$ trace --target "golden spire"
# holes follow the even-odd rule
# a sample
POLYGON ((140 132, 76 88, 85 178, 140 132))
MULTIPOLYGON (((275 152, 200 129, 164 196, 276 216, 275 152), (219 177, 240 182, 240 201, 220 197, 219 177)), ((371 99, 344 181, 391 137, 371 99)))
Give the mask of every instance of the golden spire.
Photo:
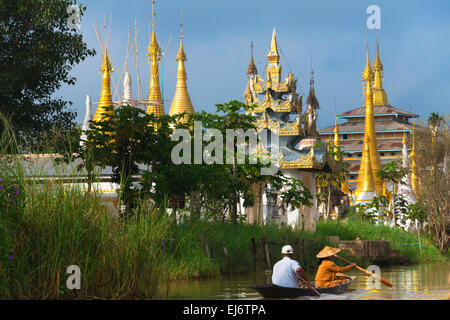
POLYGON ((380 160, 376 145, 376 137, 374 121, 373 98, 372 82, 373 74, 370 64, 368 43, 367 45, 367 61, 365 70, 363 74, 363 79, 366 83, 366 99, 365 130, 363 144, 364 142, 364 147, 360 169, 358 183, 358 192, 360 192, 363 187, 367 182, 365 181, 366 177, 365 170, 372 170, 372 179, 375 183, 377 193, 381 195, 383 192, 383 187, 381 179, 378 177, 377 173, 380 169, 380 160), (370 157, 369 168, 366 168, 367 164, 364 152, 370 152, 370 157))
POLYGON ((278 46, 276 38, 276 29, 274 28, 272 36, 271 45, 269 53, 267 57, 269 63, 267 67, 266 68, 267 80, 269 84, 273 81, 277 83, 280 81, 282 68, 281 67, 279 63, 280 59, 280 56, 278 52, 278 46))
POLYGON ((159 74, 159 64, 161 56, 161 51, 159 43, 157 42, 155 28, 155 18, 154 5, 155 1, 153 0, 152 3, 152 31, 151 40, 148 49, 147 55, 149 58, 149 64, 151 65, 150 76, 150 82, 148 98, 149 105, 147 107, 146 114, 154 114, 158 116, 164 115, 164 110, 161 91, 160 87, 159 74))
POLYGON ((101 121, 102 117, 107 114, 105 107, 110 107, 114 106, 112 99, 111 86, 111 77, 110 73, 115 71, 112 67, 109 58, 108 51, 106 47, 104 54, 102 64, 100 71, 102 74, 102 87, 100 99, 96 112, 94 116, 93 121, 101 121))
POLYGON ((334 139, 334 144, 335 146, 339 146, 339 132, 337 122, 337 115, 335 111, 335 121, 334 136, 335 134, 334 139))
POLYGON ((406 132, 403 133, 402 145, 406 145, 407 141, 406 134, 406 132))
POLYGON ((374 83, 373 87, 374 95, 374 100, 373 102, 374 106, 389 106, 387 95, 382 85, 383 80, 383 76, 382 73, 384 69, 383 64, 381 61, 379 53, 379 40, 377 37, 377 52, 373 67, 374 73, 374 83))
POLYGON ((411 183, 414 194, 418 197, 418 181, 416 173, 415 153, 415 120, 413 119, 412 139, 412 144, 410 156, 411 160, 411 183))
POLYGON ((278 64, 280 59, 280 56, 278 52, 278 46, 276 38, 276 31, 275 27, 274 27, 272 36, 270 52, 269 51, 268 57, 269 63, 273 63, 278 64))
POLYGON ((187 88, 187 84, 186 82, 187 76, 184 63, 187 59, 184 51, 183 44, 183 26, 181 22, 181 26, 180 47, 176 59, 178 63, 177 81, 176 90, 169 113, 171 115, 180 114, 186 112, 191 114, 195 113, 187 88))
POLYGON ((369 52, 369 47, 368 42, 367 40, 366 59, 366 65, 365 69, 363 73, 362 80, 367 83, 368 80, 372 81, 374 76, 372 68, 370 63, 369 52))

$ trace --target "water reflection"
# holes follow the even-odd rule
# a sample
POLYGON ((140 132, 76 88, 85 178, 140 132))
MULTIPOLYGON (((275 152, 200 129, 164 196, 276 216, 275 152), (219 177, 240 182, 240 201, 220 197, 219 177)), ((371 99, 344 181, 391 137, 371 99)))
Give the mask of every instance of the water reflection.
MULTIPOLYGON (((350 286, 346 293, 339 295, 324 294, 320 298, 314 297, 303 297, 298 299, 314 300, 318 299, 347 300, 345 299, 365 300, 440 299, 446 299, 450 293, 450 263, 438 263, 425 265, 390 267, 381 268, 381 276, 393 284, 392 288, 383 285, 378 289, 373 289, 369 282, 368 277, 356 270, 348 273, 348 275, 357 275, 356 279, 350 286)), ((224 276, 211 279, 182 281, 174 282, 161 288, 161 298, 181 300, 191 300, 240 299, 261 299, 258 293, 248 288, 250 284, 270 283, 271 271, 262 271, 254 273, 242 275, 224 276)), ((314 274, 308 274, 310 279, 314 279, 314 274)))

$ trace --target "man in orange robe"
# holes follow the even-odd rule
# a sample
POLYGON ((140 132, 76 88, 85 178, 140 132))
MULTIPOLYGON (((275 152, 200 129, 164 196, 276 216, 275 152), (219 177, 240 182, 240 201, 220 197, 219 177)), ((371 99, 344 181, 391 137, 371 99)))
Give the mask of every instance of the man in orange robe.
POLYGON ((336 279, 336 274, 346 272, 352 268, 357 265, 353 263, 345 267, 340 267, 336 265, 333 261, 334 259, 334 255, 338 253, 341 250, 339 249, 326 246, 316 257, 321 259, 321 263, 317 272, 315 280, 315 287, 330 287, 338 285, 344 283, 349 280, 340 280, 336 279))

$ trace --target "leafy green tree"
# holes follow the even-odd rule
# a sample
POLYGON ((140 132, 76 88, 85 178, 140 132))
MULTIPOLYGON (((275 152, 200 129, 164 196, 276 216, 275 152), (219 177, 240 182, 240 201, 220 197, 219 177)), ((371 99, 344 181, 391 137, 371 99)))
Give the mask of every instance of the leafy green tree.
POLYGON ((441 124, 445 123, 445 119, 444 115, 439 115, 441 114, 433 112, 430 115, 429 119, 428 117, 428 123, 431 128, 438 128, 442 125, 441 124))
POLYGON ((357 218, 361 220, 370 222, 375 223, 377 222, 379 218, 384 218, 383 219, 387 217, 389 213, 386 207, 388 205, 388 201, 385 196, 380 196, 378 197, 374 197, 370 203, 359 203, 351 207, 350 207, 348 215, 350 217, 357 218))
MULTIPOLYGON (((225 103, 216 105, 216 114, 211 114, 204 112, 191 116, 189 121, 192 126, 195 121, 201 121, 206 128, 219 130, 224 138, 227 134, 227 130, 236 130, 240 129, 245 132, 250 129, 256 130, 256 118, 246 113, 253 107, 235 100, 225 103)), ((249 196, 244 199, 251 200, 251 182, 256 182, 247 175, 251 167, 244 165, 238 165, 237 160, 237 141, 234 139, 232 148, 233 158, 233 163, 231 168, 232 172, 232 179, 227 181, 229 186, 231 186, 231 218, 233 223, 237 224, 237 209, 239 198, 239 193, 241 192, 249 196)), ((228 170, 230 167, 226 165, 223 169, 228 170)), ((223 147, 226 148, 226 143, 223 147)), ((223 154, 226 154, 225 149, 223 154)))
MULTIPOLYGON (((438 248, 445 253, 450 247, 450 228, 449 199, 450 179, 449 175, 450 171, 450 165, 449 156, 450 152, 449 115, 445 115, 445 122, 432 120, 434 127, 430 126, 430 120, 428 127, 422 126, 416 127, 415 136, 415 148, 416 150, 414 158, 416 166, 415 171, 418 181, 418 185, 417 192, 418 200, 423 206, 427 214, 428 224, 427 228, 434 240, 438 248)), ((432 115, 433 119, 438 117, 432 115)))
MULTIPOLYGON (((69 16, 67 12, 68 6, 76 5, 76 0, 0 0, 0 111, 10 122, 16 134, 20 136, 35 151, 41 147, 42 136, 45 132, 49 133, 54 129, 58 131, 71 131, 74 127, 75 113, 67 109, 72 103, 54 97, 54 93, 64 84, 73 85, 77 79, 69 75, 70 70, 87 57, 94 55, 95 51, 88 49, 82 38, 82 34, 71 29, 68 24, 69 16)), ((86 10, 85 6, 79 6, 81 15, 86 10)), ((0 131, 4 130, 0 124, 0 131)))
POLYGON ((149 115, 137 108, 127 105, 119 107, 106 107, 108 114, 99 122, 93 121, 90 128, 84 150, 80 155, 85 161, 87 157, 97 165, 101 167, 112 167, 112 181, 120 186, 120 200, 124 201, 128 212, 132 208, 139 193, 138 185, 133 182, 142 172, 138 165, 154 165, 165 160, 170 157, 169 146, 165 147, 165 143, 170 141, 169 134, 172 130, 170 126, 172 118, 168 116, 156 118, 153 114, 149 115))
POLYGON ((382 180, 386 182, 390 182, 392 186, 392 214, 393 218, 394 226, 396 225, 396 212, 395 185, 397 185, 406 174, 407 174, 408 170, 400 165, 398 161, 395 161, 382 165, 380 169, 377 174, 382 180))
MULTIPOLYGON (((314 199, 313 198, 311 191, 306 187, 303 182, 295 178, 290 177, 280 176, 279 178, 272 181, 272 184, 276 190, 282 190, 279 194, 280 198, 280 203, 275 211, 282 210, 283 214, 287 213, 288 207, 292 211, 296 209, 301 209, 302 206, 310 207, 314 204, 310 201, 314 199)), ((268 196, 277 196, 269 193, 268 196)))
POLYGON ((325 192, 323 191, 319 194, 319 198, 323 199, 326 195, 327 203, 327 213, 324 217, 327 219, 331 211, 332 203, 332 192, 333 188, 340 189, 341 185, 347 179, 348 175, 348 171, 349 163, 344 161, 343 162, 344 152, 344 148, 341 146, 328 145, 328 150, 329 156, 335 160, 337 165, 337 170, 333 171, 320 171, 316 173, 316 180, 317 184, 321 190, 325 190, 325 192))

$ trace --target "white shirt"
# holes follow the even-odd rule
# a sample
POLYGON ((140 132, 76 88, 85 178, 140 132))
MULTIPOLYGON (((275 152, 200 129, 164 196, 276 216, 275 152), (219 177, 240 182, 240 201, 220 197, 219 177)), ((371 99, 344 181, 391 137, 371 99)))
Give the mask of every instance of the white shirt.
POLYGON ((297 261, 293 260, 288 257, 284 257, 284 258, 276 263, 273 268, 272 281, 273 284, 284 287, 293 287, 298 288, 298 277, 296 273, 296 269, 301 267, 297 261))

